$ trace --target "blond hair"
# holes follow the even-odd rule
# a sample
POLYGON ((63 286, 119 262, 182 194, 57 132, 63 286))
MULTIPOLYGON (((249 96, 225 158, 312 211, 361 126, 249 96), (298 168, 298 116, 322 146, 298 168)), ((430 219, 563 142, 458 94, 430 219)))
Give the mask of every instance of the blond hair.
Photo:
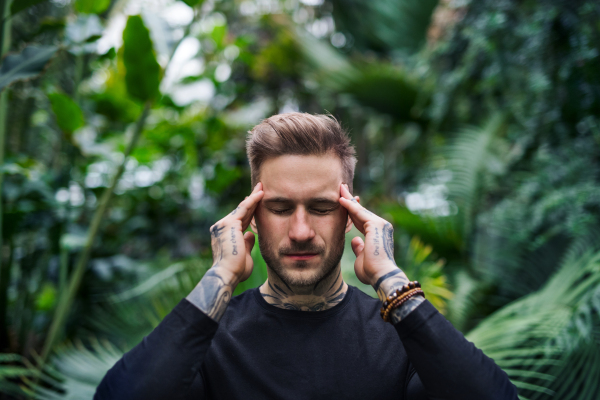
POLYGON ((341 161, 344 182, 349 186, 351 193, 356 160, 354 147, 350 144, 350 138, 335 118, 331 115, 313 115, 306 113, 293 112, 293 113, 278 114, 264 120, 247 133, 246 148, 251 170, 252 187, 259 182, 261 165, 268 159, 284 155, 324 155, 328 153, 335 154, 341 161))

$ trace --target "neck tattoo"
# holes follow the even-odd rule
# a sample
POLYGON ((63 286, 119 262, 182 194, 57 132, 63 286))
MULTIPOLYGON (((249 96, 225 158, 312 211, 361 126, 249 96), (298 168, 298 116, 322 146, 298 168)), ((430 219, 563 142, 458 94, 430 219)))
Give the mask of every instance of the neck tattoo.
POLYGON ((322 311, 333 307, 342 301, 348 289, 348 285, 344 281, 341 275, 341 269, 339 265, 334 272, 328 277, 319 282, 311 288, 297 288, 291 287, 270 274, 268 279, 259 289, 261 294, 267 303, 283 309, 305 311, 322 311))

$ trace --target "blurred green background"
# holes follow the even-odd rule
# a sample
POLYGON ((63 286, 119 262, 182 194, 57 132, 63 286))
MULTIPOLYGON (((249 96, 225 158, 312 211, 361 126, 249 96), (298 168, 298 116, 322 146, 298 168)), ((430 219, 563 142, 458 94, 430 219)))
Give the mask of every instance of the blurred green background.
MULTIPOLYGON (((231 210, 251 189, 244 147, 245 133, 263 118, 285 111, 332 112, 348 130, 359 154, 354 186, 364 204, 396 226, 396 261, 411 278, 421 281, 429 299, 451 322, 507 372, 523 399, 599 399, 600 393, 600 5, 597 1, 465 0, 0 0, 0 50, 0 182, 1 186, 0 303, 0 398, 90 399, 107 369, 155 326, 192 289, 212 263, 208 227, 231 210)), ((236 292, 259 286, 266 278, 265 265, 255 247, 255 272, 236 292)), ((353 258, 348 245, 342 263, 346 281, 374 295, 354 277, 353 258)))

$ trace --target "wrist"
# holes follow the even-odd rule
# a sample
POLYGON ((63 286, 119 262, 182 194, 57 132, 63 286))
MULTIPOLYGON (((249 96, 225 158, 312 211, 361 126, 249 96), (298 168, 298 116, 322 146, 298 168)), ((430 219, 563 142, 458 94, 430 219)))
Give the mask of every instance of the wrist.
POLYGON ((220 276, 222 281, 227 285, 232 288, 233 292, 241 280, 241 277, 236 274, 225 267, 217 264, 217 265, 212 266, 210 270, 214 270, 220 276))
POLYGON ((239 280, 234 273, 223 267, 215 265, 206 272, 198 284, 186 298, 190 302, 214 321, 219 322, 226 309, 239 280))
POLYGON ((372 285, 381 301, 385 301, 388 296, 409 282, 409 279, 401 269, 394 265, 392 268, 386 268, 380 272, 372 285))

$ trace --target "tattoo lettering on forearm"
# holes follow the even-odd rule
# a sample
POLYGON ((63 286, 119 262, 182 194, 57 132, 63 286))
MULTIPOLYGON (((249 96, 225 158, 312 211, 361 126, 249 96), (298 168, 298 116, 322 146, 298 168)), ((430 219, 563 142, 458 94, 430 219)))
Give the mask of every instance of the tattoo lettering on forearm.
POLYGON ((383 242, 385 251, 389 259, 395 263, 394 254, 394 247, 393 228, 390 223, 386 223, 386 224, 383 228, 383 242))
POLYGON ((407 301, 403 305, 391 312, 391 320, 393 324, 395 324, 403 319, 407 316, 422 303, 425 299, 421 296, 417 295, 417 296, 411 298, 407 301))
POLYGON ((231 227, 231 242, 233 246, 232 254, 235 255, 239 254, 238 253, 237 248, 237 243, 235 237, 235 228, 233 227, 231 227))
POLYGON ((373 242, 374 240, 375 249, 373 254, 376 256, 377 256, 381 253, 379 253, 380 243, 379 232, 378 228, 375 228, 375 234, 373 242))
POLYGON ((186 298, 194 305, 201 310, 211 318, 217 322, 221 319, 231 298, 233 287, 223 279, 217 268, 214 267, 208 270, 200 282, 196 287, 186 298))

